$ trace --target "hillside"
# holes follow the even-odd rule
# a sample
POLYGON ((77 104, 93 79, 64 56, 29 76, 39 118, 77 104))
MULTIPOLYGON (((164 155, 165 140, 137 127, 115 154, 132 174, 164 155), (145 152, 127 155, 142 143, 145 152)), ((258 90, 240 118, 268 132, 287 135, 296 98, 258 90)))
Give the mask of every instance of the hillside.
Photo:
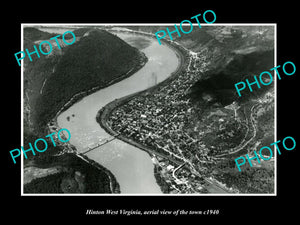
MULTIPOLYGON (((237 171, 234 159, 239 156, 247 154, 252 155, 254 150, 265 145, 269 145, 274 138, 274 85, 265 86, 247 95, 243 93, 243 98, 238 98, 234 87, 235 83, 259 74, 274 67, 274 27, 262 26, 205 26, 200 30, 176 38, 177 45, 185 47, 189 63, 182 72, 172 81, 158 89, 132 99, 112 111, 109 120, 112 129, 120 133, 127 138, 152 149, 159 154, 163 154, 167 157, 184 162, 190 167, 190 171, 197 171, 201 177, 216 179, 226 186, 229 193, 272 193, 274 189, 274 161, 270 160, 251 168, 245 167, 241 174, 237 171)), ((169 184, 168 189, 171 193, 191 191, 170 176, 166 176, 164 170, 172 161, 157 159, 164 163, 158 171, 160 177, 164 177, 169 184)), ((189 181, 187 186, 193 187, 192 193, 205 193, 210 190, 210 185, 206 186, 194 178, 189 180, 189 174, 183 170, 176 173, 178 177, 182 177, 182 182, 189 181)), ((127 27, 129 28, 154 33, 162 27, 127 27)))
MULTIPOLYGON (((76 41, 73 45, 68 45, 61 44, 62 49, 57 49, 54 44, 52 53, 46 56, 42 55, 39 59, 35 54, 31 63, 27 57, 24 61, 24 143, 33 143, 38 138, 46 135, 46 128, 47 124, 70 100, 74 95, 79 96, 70 103, 77 101, 84 96, 122 79, 134 73, 144 65, 147 60, 145 55, 116 36, 105 31, 85 28, 83 29, 74 30, 76 41)), ((24 191, 28 193, 59 193, 63 192, 72 193, 76 192, 85 193, 110 193, 111 191, 118 192, 118 185, 113 175, 107 170, 100 165, 88 159, 89 163, 72 154, 64 154, 60 156, 54 155, 66 150, 64 146, 57 146, 54 148, 49 147, 48 151, 30 157, 24 161, 24 166, 33 166, 37 168, 49 168, 54 167, 59 168, 60 172, 43 177, 34 179, 29 183, 24 186, 24 191), (110 185, 113 185, 113 190, 110 189, 110 185)), ((37 46, 43 40, 47 40, 55 35, 32 28, 28 27, 24 29, 24 48, 32 49, 33 44, 37 46)), ((69 146, 70 150, 74 151, 73 146, 69 146)), ((58 38, 58 42, 62 43, 62 39, 58 38)))
MULTIPOLYGON (((93 166, 92 163, 88 163, 72 154, 66 154, 62 156, 55 157, 51 163, 44 163, 41 168, 45 168, 46 165, 48 169, 49 168, 57 168, 57 173, 48 175, 48 176, 33 179, 30 183, 24 185, 24 193, 106 193, 119 192, 119 187, 113 175, 108 171, 102 167, 93 166), (114 188, 111 190, 110 186, 114 188)), ((28 167, 28 169, 33 168, 36 170, 41 169, 38 167, 28 167)))
MULTIPOLYGON (((24 84, 24 129, 28 132, 34 132, 37 126, 33 122, 33 116, 37 99, 40 95, 44 83, 47 78, 54 72, 55 66, 58 62, 62 54, 57 54, 53 47, 53 52, 47 57, 43 55, 39 59, 36 55, 32 55, 33 60, 31 63, 28 57, 25 57, 23 67, 24 65, 24 74, 23 78, 24 84)), ((24 27, 24 49, 32 50, 34 45, 38 47, 34 42, 41 40, 48 40, 52 37, 56 35, 41 31, 36 28, 32 27, 24 27)), ((59 49, 60 53, 64 50, 60 50, 59 49)))
POLYGON ((197 101, 201 99, 203 94, 209 94, 213 98, 212 103, 218 102, 225 106, 230 104, 234 101, 243 102, 247 101, 250 97, 255 97, 264 93, 265 93, 274 85, 264 86, 260 89, 253 86, 253 92, 247 91, 243 92, 243 98, 239 97, 234 86, 235 83, 249 79, 249 81, 252 81, 254 75, 258 76, 261 72, 266 71, 267 68, 272 68, 274 64, 274 51, 256 51, 246 54, 234 54, 231 61, 227 64, 225 63, 221 66, 216 69, 206 73, 206 77, 196 82, 189 90, 191 99, 197 101))
POLYGON ((140 52, 123 41, 116 36, 105 31, 99 30, 93 30, 72 45, 62 49, 62 56, 54 55, 48 58, 42 57, 34 60, 34 66, 30 65, 31 68, 25 70, 25 77, 29 76, 36 77, 38 81, 32 79, 32 85, 26 85, 26 88, 31 89, 37 94, 33 97, 36 101, 31 104, 32 112, 32 121, 35 128, 43 128, 51 118, 53 118, 60 109, 76 94, 80 92, 85 92, 93 88, 100 88, 105 86, 110 82, 124 76, 128 71, 132 69, 131 74, 143 65, 146 60, 145 56, 140 52), (42 80, 44 86, 38 87, 42 80), (39 88, 42 88, 42 91, 38 91, 39 88), (39 85, 34 84, 38 82, 39 85))
POLYGON ((39 30, 39 29, 32 27, 24 27, 24 38, 29 40, 31 41, 44 40, 49 39, 57 35, 59 34, 54 34, 42 31, 39 30))

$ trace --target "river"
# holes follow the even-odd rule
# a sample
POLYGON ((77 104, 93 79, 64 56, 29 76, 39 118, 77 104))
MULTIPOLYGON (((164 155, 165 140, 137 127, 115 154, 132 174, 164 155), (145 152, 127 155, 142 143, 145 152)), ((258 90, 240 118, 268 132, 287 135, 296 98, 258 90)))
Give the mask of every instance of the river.
MULTIPOLYGON (((70 143, 75 146, 78 152, 82 152, 87 148, 112 137, 96 122, 96 115, 99 110, 107 104, 115 99, 146 89, 168 78, 177 68, 180 63, 180 61, 173 50, 167 46, 163 45, 159 45, 155 39, 142 35, 130 33, 122 33, 118 32, 117 35, 126 42, 142 51, 148 57, 148 61, 145 66, 131 76, 119 82, 85 97, 73 105, 68 109, 59 115, 57 120, 59 127, 68 129, 71 133, 72 137, 70 143)), ((150 156, 145 152, 135 147, 117 139, 116 139, 86 154, 91 159, 97 162, 112 172, 120 185, 121 194, 158 194, 162 193, 156 182, 154 175, 154 166, 150 156)), ((51 31, 47 28, 47 32, 51 31)))

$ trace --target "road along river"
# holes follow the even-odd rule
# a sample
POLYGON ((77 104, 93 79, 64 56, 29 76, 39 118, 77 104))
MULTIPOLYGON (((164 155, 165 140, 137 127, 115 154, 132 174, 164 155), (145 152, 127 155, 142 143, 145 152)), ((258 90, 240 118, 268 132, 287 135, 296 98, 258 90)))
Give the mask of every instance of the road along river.
MULTIPOLYGON (((96 116, 99 110, 107 104, 116 99, 144 90, 161 82, 170 76, 180 65, 180 59, 173 49, 165 45, 159 45, 156 39, 134 33, 124 33, 120 32, 116 34, 126 42, 144 52, 149 61, 138 71, 131 76, 119 82, 85 97, 60 114, 57 119, 59 127, 67 128, 71 132, 72 136, 70 143, 75 146, 78 152, 81 153, 89 146, 93 147, 107 139, 113 138, 96 122, 96 116)), ((133 193, 138 194, 157 194, 162 193, 156 182, 154 175, 154 166, 148 153, 141 150, 118 139, 114 139, 106 144, 92 151, 87 152, 86 156, 102 165, 112 172, 120 185, 121 194, 133 193)))

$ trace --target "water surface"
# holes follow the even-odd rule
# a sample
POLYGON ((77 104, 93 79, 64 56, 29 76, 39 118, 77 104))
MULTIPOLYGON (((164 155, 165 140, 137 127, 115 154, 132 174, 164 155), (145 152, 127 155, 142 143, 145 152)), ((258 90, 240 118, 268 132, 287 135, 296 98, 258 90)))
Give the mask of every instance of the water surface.
MULTIPOLYGON (((179 64, 179 60, 173 50, 166 46, 158 44, 157 40, 145 36, 134 34, 123 33, 117 35, 132 45, 138 48, 146 54, 148 61, 144 67, 131 76, 117 83, 96 92, 84 98, 59 115, 58 120, 58 125, 63 128, 67 128, 71 132, 72 136, 70 143, 74 145, 80 153, 89 146, 92 146, 112 136, 105 132, 96 121, 96 116, 98 111, 107 104, 115 99, 146 89, 164 80, 172 74, 176 69, 179 64), (152 79, 155 75, 156 79, 152 79)), ((145 152, 120 140, 116 139, 86 154, 88 157, 102 165, 112 172, 115 176, 120 186, 121 193, 162 193, 154 177, 154 166, 150 156, 145 152)))

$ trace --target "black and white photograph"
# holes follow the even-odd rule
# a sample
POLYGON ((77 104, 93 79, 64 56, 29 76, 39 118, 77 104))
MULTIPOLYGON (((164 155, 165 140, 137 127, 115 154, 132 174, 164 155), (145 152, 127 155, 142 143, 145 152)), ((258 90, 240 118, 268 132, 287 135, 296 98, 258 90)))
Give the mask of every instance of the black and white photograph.
POLYGON ((297 87, 298 46, 297 35, 297 5, 289 1, 269 4, 262 2, 176 2, 86 2, 39 2, 38 6, 31 2, 6 7, 1 16, 4 28, 1 37, 3 47, 2 102, 2 168, 3 208, 1 212, 3 220, 12 222, 19 217, 24 224, 54 223, 92 223, 101 224, 137 220, 156 224, 178 222, 203 224, 255 222, 269 224, 282 218, 289 221, 297 217, 297 182, 298 164, 297 136, 298 132, 297 87))
MULTIPOLYGON (((246 79, 254 83, 253 76, 275 66, 275 39, 276 26, 272 24, 206 25, 200 29, 197 24, 182 26, 183 31, 193 28, 191 33, 180 36, 179 24, 155 25, 132 24, 122 25, 67 25, 31 25, 23 24, 24 49, 32 49, 32 45, 39 45, 48 55, 25 57, 23 63, 23 98, 24 146, 65 127, 70 133, 70 140, 65 143, 59 142, 56 136, 58 146, 54 147, 48 137, 48 149, 35 155, 28 151, 28 159, 24 159, 23 178, 24 194, 40 193, 137 194, 274 194, 276 181, 274 156, 267 151, 262 155, 270 160, 252 160, 252 165, 246 164, 238 170, 235 159, 242 155, 248 154, 249 158, 254 156, 253 150, 258 147, 267 146, 274 142, 275 116, 275 95, 274 82, 267 86, 256 84, 252 85, 252 90, 241 90, 242 96, 238 96, 234 84, 246 79), (165 29, 178 31, 159 43, 154 33, 165 29), (40 43, 56 36, 60 36, 44 44, 40 43)), ((262 76, 262 82, 269 83, 277 78, 273 73, 273 77, 262 76)), ((37 142, 38 149, 44 149, 46 144, 37 142)))

